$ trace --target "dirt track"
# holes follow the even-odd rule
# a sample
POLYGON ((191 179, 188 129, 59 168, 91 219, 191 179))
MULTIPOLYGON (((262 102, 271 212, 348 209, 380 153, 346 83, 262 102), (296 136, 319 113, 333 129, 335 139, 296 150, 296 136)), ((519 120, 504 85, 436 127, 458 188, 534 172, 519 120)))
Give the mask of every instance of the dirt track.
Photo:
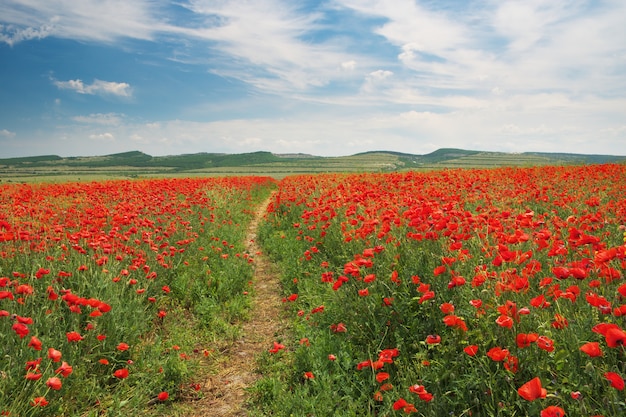
POLYGON ((247 235, 247 252, 254 257, 253 297, 249 320, 242 325, 241 337, 219 355, 221 356, 217 365, 217 373, 209 376, 202 388, 204 397, 194 403, 194 411, 188 417, 221 417, 248 416, 245 406, 247 398, 246 388, 250 387, 260 376, 256 371, 256 358, 259 353, 272 347, 272 343, 283 327, 279 278, 272 265, 261 252, 256 240, 258 223, 263 219, 270 201, 269 197, 258 209, 254 218, 249 227, 247 235))

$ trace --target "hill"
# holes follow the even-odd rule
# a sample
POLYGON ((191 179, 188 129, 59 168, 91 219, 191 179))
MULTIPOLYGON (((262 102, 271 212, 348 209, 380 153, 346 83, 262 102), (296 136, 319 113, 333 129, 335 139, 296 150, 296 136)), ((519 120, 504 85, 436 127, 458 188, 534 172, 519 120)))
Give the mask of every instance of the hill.
POLYGON ((299 153, 293 154, 276 154, 265 151, 237 154, 213 153, 199 153, 164 156, 151 156, 139 151, 133 151, 100 156, 66 157, 51 155, 0 159, 0 178, 11 180, 29 180, 33 178, 66 177, 86 178, 101 177, 124 177, 178 175, 269 175, 277 177, 294 174, 324 172, 372 172, 409 170, 426 170, 448 168, 484 168, 502 166, 523 166, 577 164, 626 163, 626 156, 531 152, 519 153, 488 152, 450 148, 442 148, 428 154, 420 155, 388 151, 370 151, 349 156, 333 157, 324 157, 299 153))

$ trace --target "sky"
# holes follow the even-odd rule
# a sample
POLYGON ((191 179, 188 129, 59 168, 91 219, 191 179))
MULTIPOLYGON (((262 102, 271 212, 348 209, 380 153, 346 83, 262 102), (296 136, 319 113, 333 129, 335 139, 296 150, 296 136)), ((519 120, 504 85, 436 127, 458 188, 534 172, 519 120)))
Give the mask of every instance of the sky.
POLYGON ((156 156, 203 152, 238 153, 261 151, 337 156, 377 150, 424 154, 443 148, 506 152, 561 152, 591 154, 626 155, 626 1, 620 0, 157 0, 0 0, 0 158, 43 155, 76 156, 102 155, 137 150, 156 156))

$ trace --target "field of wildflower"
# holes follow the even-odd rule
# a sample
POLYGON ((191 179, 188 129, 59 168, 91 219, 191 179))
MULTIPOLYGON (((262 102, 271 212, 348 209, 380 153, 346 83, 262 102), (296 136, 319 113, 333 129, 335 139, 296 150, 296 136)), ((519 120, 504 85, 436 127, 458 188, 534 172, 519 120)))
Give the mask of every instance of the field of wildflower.
POLYGON ((620 416, 626 414, 624 390, 626 318, 626 165, 595 165, 526 168, 460 169, 426 172, 295 175, 277 181, 267 177, 165 179, 54 184, 0 184, 0 415, 21 416, 96 415, 135 415, 139 409, 166 415, 173 404, 194 396, 199 384, 194 379, 195 359, 211 354, 212 343, 221 338, 234 338, 235 322, 245 319, 254 255, 245 252, 246 227, 258 205, 274 192, 265 220, 259 227, 259 240, 268 256, 280 266, 285 305, 291 329, 259 355, 258 366, 263 377, 251 390, 251 415, 268 416, 554 416, 620 416))
POLYGON ((284 268, 285 303, 293 317, 293 337, 278 341, 265 353, 262 362, 267 376, 254 390, 260 415, 292 416, 385 416, 410 414, 429 416, 625 416, 624 404, 626 286, 623 273, 626 267, 626 168, 622 165, 452 170, 418 173, 302 176, 284 178, 274 199, 262 235, 267 252, 284 268))
POLYGON ((251 209, 267 198, 275 180, 266 177, 171 179, 49 184, 3 184, 0 188, 0 416, 138 415, 151 406, 150 415, 169 415, 167 408, 172 402, 195 396, 202 382, 192 380, 199 359, 211 354, 215 340, 235 337, 232 323, 245 318, 248 301, 245 294, 252 274, 253 255, 245 253, 246 225, 255 214, 251 209))

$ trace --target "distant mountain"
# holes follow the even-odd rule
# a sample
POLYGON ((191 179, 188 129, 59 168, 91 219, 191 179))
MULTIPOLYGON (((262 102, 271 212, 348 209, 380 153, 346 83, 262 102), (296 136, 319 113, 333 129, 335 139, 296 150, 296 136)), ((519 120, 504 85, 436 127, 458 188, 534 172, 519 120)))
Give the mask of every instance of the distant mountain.
POLYGON ((428 154, 420 155, 388 151, 370 151, 342 157, 324 157, 299 153, 293 154, 276 154, 265 151, 237 154, 213 153, 199 153, 164 156, 151 156, 139 151, 133 151, 100 156, 66 157, 51 155, 0 159, 0 169, 6 170, 15 169, 43 169, 47 170, 64 168, 71 169, 111 168, 130 167, 135 168, 166 169, 170 171, 213 170, 222 170, 238 167, 282 169, 286 172, 304 172, 309 167, 311 172, 321 172, 353 170, 380 170, 427 169, 465 167, 523 166, 555 164, 585 164, 622 163, 626 162, 626 156, 534 152, 516 153, 488 152, 450 148, 442 148, 428 154))

